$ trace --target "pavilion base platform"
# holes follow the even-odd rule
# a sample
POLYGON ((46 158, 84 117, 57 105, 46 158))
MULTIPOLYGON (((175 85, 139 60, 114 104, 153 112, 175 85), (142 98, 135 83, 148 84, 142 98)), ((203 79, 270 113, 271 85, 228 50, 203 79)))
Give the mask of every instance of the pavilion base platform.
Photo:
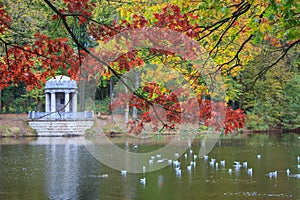
POLYGON ((85 135, 85 131, 93 126, 94 122, 94 120, 72 120, 56 121, 52 120, 54 121, 30 121, 28 122, 30 127, 31 127, 37 131, 37 136, 48 137, 52 137, 71 136, 81 136, 85 135))

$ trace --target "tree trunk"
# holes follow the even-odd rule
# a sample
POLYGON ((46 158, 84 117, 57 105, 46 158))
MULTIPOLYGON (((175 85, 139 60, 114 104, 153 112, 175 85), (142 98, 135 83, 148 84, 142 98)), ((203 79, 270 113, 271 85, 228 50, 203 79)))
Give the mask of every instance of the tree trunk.
MULTIPOLYGON (((127 124, 129 120, 129 100, 126 104, 125 111, 124 110, 125 118, 125 124, 127 124)), ((125 85, 125 93, 127 94, 128 93, 128 89, 125 85)), ((127 85, 127 78, 124 78, 124 81, 127 85)))
POLYGON ((233 110, 235 109, 235 102, 236 101, 232 100, 231 104, 233 105, 231 105, 233 110))
POLYGON ((85 109, 85 80, 80 80, 79 85, 80 86, 79 91, 80 98, 78 99, 80 99, 80 103, 79 105, 80 111, 84 111, 85 109))
MULTIPOLYGON (((134 87, 135 91, 138 89, 139 85, 139 75, 138 71, 134 71, 134 87)), ((137 115, 138 111, 136 107, 134 105, 133 110, 132 117, 135 119, 137 119, 137 115)))
MULTIPOLYGON (((111 77, 110 80, 110 101, 111 105, 113 101, 113 94, 114 96, 113 91, 113 77, 111 77)), ((114 123, 114 119, 113 112, 111 112, 111 117, 112 123, 114 123)))
POLYGON ((42 103, 40 98, 38 96, 37 101, 38 112, 41 112, 42 110, 42 103))

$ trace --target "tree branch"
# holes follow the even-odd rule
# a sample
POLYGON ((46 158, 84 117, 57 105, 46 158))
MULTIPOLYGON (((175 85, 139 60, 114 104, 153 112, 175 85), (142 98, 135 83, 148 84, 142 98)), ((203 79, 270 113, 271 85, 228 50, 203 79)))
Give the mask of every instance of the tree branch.
POLYGON ((300 39, 299 39, 295 41, 283 50, 283 54, 274 62, 262 70, 252 78, 256 77, 255 78, 253 82, 253 86, 254 85, 260 77, 273 67, 279 63, 280 61, 281 60, 286 56, 289 50, 293 47, 298 44, 300 44, 300 39))

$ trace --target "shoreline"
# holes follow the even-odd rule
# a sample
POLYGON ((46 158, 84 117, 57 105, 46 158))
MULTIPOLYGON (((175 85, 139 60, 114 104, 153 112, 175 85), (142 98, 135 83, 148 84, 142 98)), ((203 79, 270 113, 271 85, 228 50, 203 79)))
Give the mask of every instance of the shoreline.
MULTIPOLYGON (((38 137, 36 134, 35 130, 32 129, 28 124, 28 115, 26 114, 0 114, 0 138, 11 137, 38 137)), ((243 129, 238 132, 240 133, 230 133, 227 135, 246 134, 258 134, 263 133, 274 134, 295 133, 299 133, 300 135, 300 128, 293 130, 274 129, 264 130, 255 130, 243 129)), ((115 130, 106 130, 108 131, 104 133, 109 137, 111 137, 115 130)), ((96 118, 97 122, 102 121, 107 121, 105 120, 96 118)), ((118 134, 113 134, 113 137, 117 137, 120 135, 118 134)), ((170 134, 161 134, 164 135, 172 135, 170 134)), ((71 136, 64 136, 67 137, 73 137, 71 136)), ((123 135, 125 134, 119 134, 121 135, 119 136, 123 135)))

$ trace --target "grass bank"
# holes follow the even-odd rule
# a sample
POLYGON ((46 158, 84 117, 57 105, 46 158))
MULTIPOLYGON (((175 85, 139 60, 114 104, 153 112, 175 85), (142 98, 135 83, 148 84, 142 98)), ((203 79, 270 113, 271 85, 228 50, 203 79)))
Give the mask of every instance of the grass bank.
POLYGON ((28 125, 28 121, 27 123, 28 118, 27 114, 0 114, 0 137, 21 137, 32 136, 36 136, 36 134, 34 130, 28 125))

